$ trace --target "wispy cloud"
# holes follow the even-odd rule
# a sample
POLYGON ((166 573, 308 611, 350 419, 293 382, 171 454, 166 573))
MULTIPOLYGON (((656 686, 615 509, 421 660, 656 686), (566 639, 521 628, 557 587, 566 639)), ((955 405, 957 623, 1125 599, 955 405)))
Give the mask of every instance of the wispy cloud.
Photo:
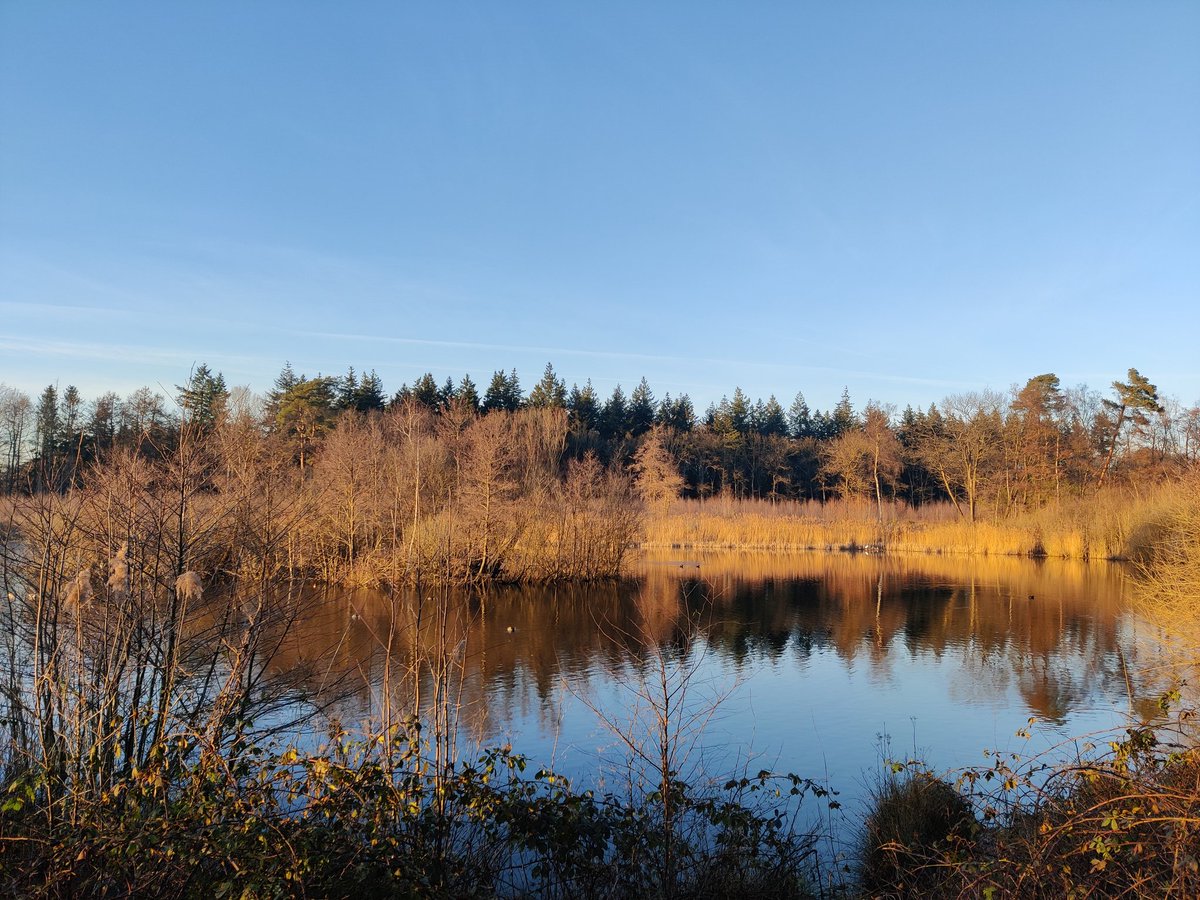
POLYGON ((87 315, 99 317, 121 317, 129 314, 129 310, 117 307, 33 302, 0 300, 0 312, 60 316, 68 316, 87 315))
POLYGON ((193 350, 136 345, 40 339, 34 338, 19 337, 15 338, 0 338, 0 350, 42 356, 52 356, 83 360, 127 363, 131 360, 178 365, 189 368, 197 359, 203 359, 221 367, 228 364, 245 365, 256 365, 261 362, 261 358, 223 354, 198 354, 193 350))
POLYGON ((664 355, 567 347, 460 341, 337 332, 307 331, 292 331, 293 336, 342 341, 414 346, 423 346, 519 353, 539 354, 547 358, 566 356, 600 359, 620 359, 647 362, 726 367, 766 371, 824 373, 855 379, 871 379, 893 383, 916 384, 944 387, 981 386, 983 381, 918 377, 831 366, 699 356, 664 355))

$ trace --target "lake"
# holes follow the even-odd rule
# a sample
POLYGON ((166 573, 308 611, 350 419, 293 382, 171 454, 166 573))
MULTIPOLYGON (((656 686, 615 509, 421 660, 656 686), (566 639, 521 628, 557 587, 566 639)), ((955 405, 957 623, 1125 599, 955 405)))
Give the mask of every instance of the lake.
POLYGON ((1152 716, 1170 675, 1157 666, 1157 643, 1126 605, 1127 576, 1120 566, 1020 559, 818 553, 778 554, 675 552, 640 555, 630 566, 630 577, 614 583, 462 592, 329 592, 314 596, 273 653, 268 671, 328 700, 330 712, 348 727, 387 710, 411 709, 418 684, 424 709, 436 701, 457 727, 457 753, 502 743, 581 782, 607 784, 626 778, 630 749, 655 746, 658 715, 665 710, 679 736, 674 763, 684 777, 722 776, 739 769, 788 771, 829 784, 853 804, 886 758, 922 757, 936 770, 987 764, 985 748, 1068 759, 1083 742, 1076 739, 1152 716), (1035 717, 1030 738, 1016 735, 1035 717))

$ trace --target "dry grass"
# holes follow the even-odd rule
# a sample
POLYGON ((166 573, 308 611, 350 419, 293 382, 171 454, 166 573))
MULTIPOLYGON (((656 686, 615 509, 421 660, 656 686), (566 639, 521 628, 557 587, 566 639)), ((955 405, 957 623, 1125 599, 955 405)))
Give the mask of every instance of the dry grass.
POLYGON ((1170 649, 1171 665, 1183 681, 1181 689, 1188 696, 1195 697, 1200 674, 1200 482, 1194 482, 1167 500, 1154 516, 1137 530, 1138 549, 1133 596, 1136 605, 1143 618, 1154 626, 1161 641, 1170 649))
POLYGON ((1115 488, 1084 498, 1078 498, 1012 517, 969 522, 958 515, 951 504, 932 504, 916 508, 897 502, 885 507, 882 525, 874 505, 865 501, 801 502, 738 501, 727 499, 678 501, 666 511, 651 515, 644 528, 643 547, 687 547, 699 549, 846 550, 883 545, 890 551, 946 554, 1040 556, 1068 559, 1128 559, 1143 553, 1154 531, 1148 524, 1157 521, 1180 496, 1195 490, 1194 485, 1173 483, 1138 492, 1115 488))

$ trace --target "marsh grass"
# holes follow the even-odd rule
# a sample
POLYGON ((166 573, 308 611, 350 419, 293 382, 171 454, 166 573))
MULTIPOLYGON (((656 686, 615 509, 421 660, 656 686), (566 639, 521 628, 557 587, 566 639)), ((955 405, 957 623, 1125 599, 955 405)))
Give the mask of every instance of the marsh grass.
POLYGON ((1193 479, 1159 506, 1137 529, 1137 559, 1139 576, 1137 599, 1143 612, 1167 629, 1194 639, 1200 637, 1197 625, 1200 621, 1200 479, 1193 479))
POLYGON ((951 504, 927 504, 916 508, 899 502, 884 505, 882 520, 875 504, 860 500, 776 502, 722 498, 703 500, 678 500, 667 511, 650 512, 643 531, 643 547, 683 547, 701 549, 815 550, 855 550, 883 548, 896 552, 989 556, 1004 555, 1074 559, 1130 559, 1144 553, 1149 534, 1145 524, 1154 520, 1178 498, 1196 490, 1194 481, 1168 482, 1144 491, 1116 488, 1006 517, 985 518, 973 523, 960 516, 951 504))
POLYGON ((925 770, 898 767, 890 770, 874 785, 862 829, 859 886, 869 894, 898 891, 910 895, 927 894, 937 887, 938 868, 928 864, 942 857, 957 857, 970 847, 979 830, 969 802, 948 782, 925 770))

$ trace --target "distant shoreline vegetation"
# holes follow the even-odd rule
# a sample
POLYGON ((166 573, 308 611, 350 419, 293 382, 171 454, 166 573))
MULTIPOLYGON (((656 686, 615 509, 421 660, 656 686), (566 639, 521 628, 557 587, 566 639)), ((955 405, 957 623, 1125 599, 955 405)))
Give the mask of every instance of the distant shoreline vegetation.
POLYGON ((5 527, 30 535, 44 526, 48 496, 56 496, 54 516, 70 522, 63 566, 101 568, 116 548, 128 543, 134 565, 169 539, 177 557, 174 575, 297 577, 348 584, 580 580, 616 576, 631 546, 875 549, 1092 558, 1128 558, 1149 538, 1142 521, 1195 472, 1200 456, 1200 410, 1160 399, 1157 387, 1132 368, 1107 398, 1087 388, 1063 389, 1055 375, 1038 375, 1006 396, 990 392, 954 395, 924 411, 895 411, 871 402, 857 412, 847 393, 830 412, 811 411, 799 394, 786 413, 774 397, 752 402, 740 390, 697 417, 687 396, 655 398, 644 378, 627 399, 619 387, 603 402, 588 383, 568 390, 551 365, 526 396, 515 372, 496 372, 482 396, 468 377, 439 386, 428 373, 387 400, 377 375, 308 378, 286 366, 265 399, 227 386, 222 375, 201 364, 178 390, 176 415, 149 389, 85 401, 74 388, 47 387, 37 401, 0 386, 0 477, 5 527))

